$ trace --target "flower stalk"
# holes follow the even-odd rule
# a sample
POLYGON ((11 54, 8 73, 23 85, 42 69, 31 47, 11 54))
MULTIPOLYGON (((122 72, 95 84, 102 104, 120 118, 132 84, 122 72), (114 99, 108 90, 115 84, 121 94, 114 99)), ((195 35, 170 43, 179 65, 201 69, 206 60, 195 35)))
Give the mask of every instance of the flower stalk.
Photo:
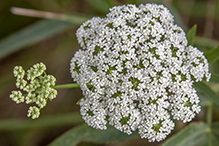
POLYGON ((80 87, 80 85, 73 83, 72 84, 68 84, 58 85, 53 86, 54 89, 61 89, 72 88, 76 88, 80 87))

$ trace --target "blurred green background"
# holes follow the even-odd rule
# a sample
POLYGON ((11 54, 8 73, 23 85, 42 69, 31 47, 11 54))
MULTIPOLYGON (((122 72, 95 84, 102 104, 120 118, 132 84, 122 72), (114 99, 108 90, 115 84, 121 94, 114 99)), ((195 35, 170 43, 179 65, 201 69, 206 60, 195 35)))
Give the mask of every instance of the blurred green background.
MULTIPOLYGON (((63 84, 72 83, 72 79, 69 70, 69 63, 74 54, 79 48, 75 34, 76 30, 82 22, 88 18, 95 16, 99 16, 103 17, 108 11, 108 7, 115 5, 121 5, 130 3, 138 5, 142 3, 154 2, 163 4, 170 9, 171 13, 175 16, 175 22, 183 28, 187 32, 193 25, 197 24, 197 35, 195 39, 195 45, 201 50, 205 52, 219 45, 219 23, 219 10, 218 1, 214 0, 124 0, 0 0, 0 102, 0 146, 43 146, 48 144, 67 130, 73 127, 84 123, 79 113, 79 106, 75 104, 82 96, 81 92, 79 88, 71 89, 59 89, 57 98, 48 103, 46 107, 42 109, 40 118, 36 120, 32 120, 26 117, 29 105, 23 104, 15 104, 9 97, 11 91, 16 90, 15 83, 15 79, 12 73, 14 66, 21 65, 26 70, 35 63, 42 62, 47 65, 47 73, 54 75, 57 79, 57 84, 63 84), (73 15, 83 14, 84 19, 80 20, 76 18, 71 18, 67 21, 55 21, 15 15, 10 12, 10 7, 18 7, 64 14, 75 14, 73 15), (108 5, 103 5, 102 1, 106 2, 108 5), (71 23, 77 21, 77 23, 71 23)), ((148 143, 147 139, 136 138, 131 140, 120 143, 104 144, 108 146, 113 145, 160 145, 163 143, 148 143)), ((209 66, 212 73, 219 73, 219 61, 209 66)), ((187 125, 179 122, 172 133, 172 135, 187 125)), ((195 120, 204 120, 206 112, 202 111, 195 120)), ((98 145, 86 142, 82 142, 77 145, 98 145)), ((212 87, 218 94, 218 85, 212 85, 212 87)), ((218 120, 218 112, 217 112, 213 118, 218 120)))

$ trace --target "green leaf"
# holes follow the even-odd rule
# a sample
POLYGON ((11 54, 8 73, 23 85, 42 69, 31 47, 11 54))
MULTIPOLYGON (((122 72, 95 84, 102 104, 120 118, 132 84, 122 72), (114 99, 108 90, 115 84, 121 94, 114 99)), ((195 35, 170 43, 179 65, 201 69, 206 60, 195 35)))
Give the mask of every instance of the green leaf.
POLYGON ((0 120, 0 131, 13 131, 18 130, 35 129, 42 129, 54 127, 70 125, 74 125, 83 123, 83 119, 81 117, 80 113, 76 112, 76 113, 63 114, 59 115, 40 117, 39 119, 31 120, 33 119, 24 120, 14 119, 0 120))
POLYGON ((204 107, 208 107, 212 104, 212 100, 205 96, 205 94, 201 92, 200 93, 198 89, 197 91, 200 101, 199 105, 203 108, 204 107))
POLYGON ((68 29, 74 25, 76 25, 80 24, 86 20, 87 20, 87 17, 81 17, 72 15, 71 17, 69 16, 63 17, 63 20, 67 20, 68 18, 68 21, 52 20, 42 20, 35 23, 1 40, 0 41, 0 59, 24 47, 29 46, 35 43, 52 36, 65 30, 68 29))
POLYGON ((210 81, 215 83, 219 83, 219 75, 215 74, 211 74, 211 78, 210 81))
POLYGON ((217 94, 206 84, 202 82, 196 82, 198 83, 194 83, 194 87, 198 89, 203 93, 210 99, 213 101, 214 101, 214 102, 218 107, 219 105, 219 98, 217 94))
POLYGON ((214 48, 218 46, 219 46, 219 41, 203 37, 200 37, 196 36, 194 42, 195 45, 198 46, 202 47, 209 50, 210 49, 214 48))
POLYGON ((73 146, 82 141, 87 141, 101 144, 102 143, 115 142, 119 142, 124 141, 129 139, 138 137, 139 136, 136 130, 132 135, 129 135, 121 132, 115 128, 111 126, 109 126, 108 125, 107 130, 98 130, 94 128, 90 127, 89 127, 86 125, 81 125, 83 126, 78 126, 80 127, 73 128, 62 135, 50 144, 50 146, 73 146))
POLYGON ((194 41, 194 38, 196 33, 197 25, 194 25, 188 32, 186 35, 188 42, 188 46, 191 45, 193 45, 194 41))
MULTIPOLYGON (((135 4, 137 6, 141 4, 145 4, 144 5, 148 2, 144 0, 126 0, 125 4, 135 4)), ((152 2, 153 4, 153 1, 152 2)))
POLYGON ((219 58, 219 46, 217 47, 213 49, 212 49, 205 54, 206 57, 209 63, 211 63, 217 61, 219 58))
POLYGON ((134 2, 138 5, 142 4, 146 4, 146 1, 144 0, 136 0, 136 2, 134 2))
POLYGON ((190 146, 194 145, 201 135, 205 134, 210 130, 208 126, 206 126, 208 125, 202 122, 198 123, 192 123, 188 125, 190 126, 188 126, 182 130, 178 133, 174 135, 169 139, 165 142, 163 146, 190 146))
MULTIPOLYGON (((209 3, 206 1, 197 1, 194 3, 191 1, 187 1, 183 0, 185 1, 177 0, 179 1, 173 1, 177 3, 177 7, 180 13, 186 15, 191 17, 189 18, 204 18, 209 17, 207 18, 211 17, 210 18, 214 17, 214 14, 216 13, 208 13, 209 7, 210 5, 210 10, 215 10, 216 8, 215 9, 216 4, 214 3, 209 3)), ((218 19, 218 17, 214 18, 217 19, 218 19)))
POLYGON ((115 1, 111 0, 86 0, 93 8, 102 14, 107 14, 109 12, 109 8, 113 7, 114 5, 118 5, 117 4, 115 1))
MULTIPOLYGON (((210 144, 208 143, 209 137, 209 133, 205 133, 201 135, 199 135, 201 136, 194 141, 193 146, 207 146, 210 144)), ((210 146, 218 146, 219 142, 219 138, 214 132, 216 131, 212 129, 212 130, 208 132, 211 132, 211 136, 210 134, 211 139, 211 143, 212 145, 210 146)))
POLYGON ((218 131, 214 129, 212 129, 212 133, 218 138, 219 141, 219 131, 218 131))
POLYGON ((212 125, 212 129, 218 129, 219 131, 219 122, 214 123, 212 125))
POLYGON ((218 131, 214 129, 212 129, 212 134, 214 138, 215 136, 215 138, 214 142, 212 139, 213 143, 212 141, 213 145, 218 146, 219 144, 219 131, 218 131))

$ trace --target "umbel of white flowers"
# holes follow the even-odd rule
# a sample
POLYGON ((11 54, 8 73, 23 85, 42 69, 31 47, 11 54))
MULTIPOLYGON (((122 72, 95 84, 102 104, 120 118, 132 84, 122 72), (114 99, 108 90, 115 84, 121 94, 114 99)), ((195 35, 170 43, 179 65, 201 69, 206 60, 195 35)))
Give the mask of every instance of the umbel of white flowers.
POLYGON ((141 138, 147 138, 151 141, 162 141, 174 128, 174 124, 173 120, 183 120, 184 123, 192 120, 196 114, 200 112, 201 108, 198 104, 199 100, 196 90, 192 87, 194 82, 201 81, 204 75, 208 82, 211 75, 209 72, 209 65, 203 53, 193 46, 187 46, 187 40, 184 31, 174 23, 173 15, 162 5, 151 4, 141 5, 138 7, 130 4, 111 8, 109 13, 103 18, 95 17, 81 25, 76 34, 80 45, 82 49, 76 52, 71 61, 70 70, 73 78, 80 86, 84 95, 80 102, 80 111, 83 118, 87 124, 95 128, 105 130, 108 123, 123 132, 129 134, 138 129, 141 138))
POLYGON ((54 76, 50 75, 46 75, 45 70, 46 70, 46 66, 42 63, 38 63, 25 72, 24 69, 20 66, 15 66, 13 72, 14 76, 17 78, 16 81, 16 87, 21 90, 24 90, 21 92, 22 91, 12 91, 10 98, 17 103, 21 103, 24 102, 27 104, 34 103, 38 106, 30 106, 28 111, 28 115, 27 116, 32 118, 33 119, 38 118, 40 114, 40 110, 44 107, 45 107, 48 99, 51 100, 55 98, 57 94, 57 90, 56 90, 52 88, 55 84, 56 80, 54 76), (28 93, 23 95, 22 92, 24 92, 28 93), (26 81, 24 78, 26 75, 26 81))

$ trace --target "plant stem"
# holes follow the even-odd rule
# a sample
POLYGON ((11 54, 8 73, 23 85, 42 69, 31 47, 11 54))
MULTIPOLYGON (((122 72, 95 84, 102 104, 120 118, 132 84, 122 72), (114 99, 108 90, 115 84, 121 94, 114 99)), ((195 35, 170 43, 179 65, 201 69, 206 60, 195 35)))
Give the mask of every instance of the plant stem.
POLYGON ((208 107, 207 110, 207 123, 209 127, 210 131, 209 129, 208 136, 208 146, 212 146, 211 136, 211 132, 212 118, 213 107, 213 103, 211 102, 208 107))
POLYGON ((48 12, 36 10, 21 8, 16 7, 12 7, 11 10, 12 13, 14 14, 27 16, 36 17, 42 18, 53 19, 60 19, 62 16, 62 14, 55 13, 51 12, 48 12))
POLYGON ((84 21, 85 21, 91 17, 89 16, 79 15, 73 14, 75 15, 71 14, 71 15, 66 14, 62 14, 50 12, 36 10, 21 8, 16 7, 12 7, 11 10, 12 13, 18 15, 34 17, 41 18, 49 19, 60 20, 70 22, 77 24, 77 23, 79 24, 84 21))
POLYGON ((70 84, 57 85, 52 88, 56 89, 60 89, 71 88, 75 88, 80 87, 78 84, 74 83, 70 84))

